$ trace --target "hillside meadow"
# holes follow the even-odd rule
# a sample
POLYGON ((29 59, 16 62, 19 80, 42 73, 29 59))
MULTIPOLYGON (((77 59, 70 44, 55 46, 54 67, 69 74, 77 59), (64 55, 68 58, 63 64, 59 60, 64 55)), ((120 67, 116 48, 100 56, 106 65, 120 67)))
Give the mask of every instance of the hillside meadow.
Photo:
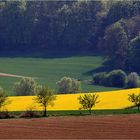
MULTIPOLYGON (((140 93, 140 88, 137 88, 135 89, 119 90, 107 92, 97 92, 97 93, 99 96, 99 102, 94 109, 98 110, 107 109, 123 109, 131 106, 133 104, 128 101, 128 94, 135 93, 137 94, 140 93)), ((36 110, 42 110, 42 109, 39 105, 35 103, 35 99, 34 101, 35 96, 12 96, 14 97, 9 97, 9 100, 11 103, 5 107, 10 111, 23 111, 31 109, 36 110)), ((80 95, 84 95, 81 93, 82 94, 78 93, 80 94, 67 94, 57 95, 56 99, 58 99, 54 102, 54 106, 48 106, 48 110, 78 110, 80 106, 77 99, 80 95)))
MULTIPOLYGON (((58 86, 57 88, 56 82, 61 78, 64 76, 70 76, 70 77, 78 79, 82 81, 86 80, 90 80, 92 79, 92 75, 87 73, 90 71, 94 71, 103 66, 104 61, 102 57, 100 56, 72 56, 74 57, 62 58, 9 58, 3 57, 5 58, 0 58, 0 65, 1 63, 0 73, 5 73, 19 75, 27 77, 33 77, 39 84, 48 85, 50 89, 51 88, 57 91, 58 86)), ((14 83, 20 80, 20 78, 10 77, 4 77, 0 76, 0 84, 8 93, 8 95, 15 95, 13 88, 14 83)), ((101 91, 102 91, 114 90, 118 88, 105 87, 101 86, 89 85, 84 82, 82 82, 82 92, 101 91)))

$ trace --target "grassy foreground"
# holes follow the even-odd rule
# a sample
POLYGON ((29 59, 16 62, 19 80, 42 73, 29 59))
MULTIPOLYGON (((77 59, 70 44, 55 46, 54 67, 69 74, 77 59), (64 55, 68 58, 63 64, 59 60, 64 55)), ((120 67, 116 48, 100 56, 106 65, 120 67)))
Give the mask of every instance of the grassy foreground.
MULTIPOLYGON (((104 61, 103 61, 102 57, 98 56, 79 56, 76 57, 62 58, 50 58, 52 59, 46 58, 0 58, 0 65, 1 63, 0 69, 0 73, 16 74, 17 75, 27 76, 35 78, 40 84, 47 85, 51 88, 57 90, 58 86, 57 88, 56 82, 61 78, 64 76, 69 76, 84 81, 85 80, 91 80, 92 76, 86 73, 90 72, 88 71, 96 70, 102 66, 104 61)), ((7 90, 9 95, 16 95, 13 91, 13 84, 21 79, 17 78, 11 77, 2 77, 1 75, 0 80, 0 86, 7 90)), ((99 91, 103 91, 114 90, 117 88, 112 88, 99 86, 95 86, 86 84, 83 82, 82 85, 83 92, 99 91)))
MULTIPOLYGON (((90 115, 113 115, 128 114, 140 114, 137 109, 107 109, 103 110, 92 110, 92 114, 90 115)), ((89 115, 89 112, 86 110, 61 110, 57 111, 47 111, 47 115, 50 116, 82 116, 89 115)), ((17 116, 18 116, 23 113, 25 112, 23 111, 12 111, 9 113, 17 116)), ((42 117, 42 112, 38 111, 34 111, 40 114, 41 116, 39 117, 42 117)))
MULTIPOLYGON (((137 111, 137 109, 107 109, 105 110, 92 110, 92 115, 111 115, 126 114, 139 114, 140 112, 137 111)), ((71 116, 76 116, 89 115, 89 112, 85 110, 80 111, 78 110, 71 110, 69 111, 49 111, 47 112, 49 116, 69 116, 73 115, 71 116)))
MULTIPOLYGON (((128 101, 128 94, 135 93, 137 94, 140 93, 140 88, 136 88, 138 89, 133 89, 121 90, 106 92, 100 92, 96 93, 99 95, 99 101, 100 101, 93 109, 97 110, 112 109, 122 109, 126 108, 133 105, 132 104, 132 103, 128 101)), ((41 111, 39 110, 43 110, 42 109, 39 105, 35 103, 34 98, 36 96, 12 96, 14 97, 9 97, 9 99, 11 102, 11 104, 7 105, 6 108, 10 111, 25 111, 31 109, 41 111)), ((80 94, 71 94, 57 95, 57 99, 54 104, 54 106, 48 106, 48 110, 52 111, 67 110, 78 110, 80 106, 78 101, 77 99, 82 93, 80 94)))

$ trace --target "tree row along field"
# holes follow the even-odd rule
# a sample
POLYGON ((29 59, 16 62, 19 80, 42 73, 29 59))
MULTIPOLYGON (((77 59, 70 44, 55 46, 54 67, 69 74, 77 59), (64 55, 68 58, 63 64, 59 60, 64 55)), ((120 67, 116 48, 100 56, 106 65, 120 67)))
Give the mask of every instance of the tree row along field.
MULTIPOLYGON (((137 94, 140 92, 140 88, 134 88, 136 89, 119 90, 107 92, 97 92, 97 95, 99 95, 99 101, 100 101, 93 109, 99 110, 97 109, 121 109, 126 108, 132 106, 132 102, 131 104, 128 100, 128 94, 132 94, 133 93, 137 94)), ((29 109, 38 110, 42 110, 42 108, 38 105, 40 104, 35 103, 34 98, 36 96, 12 96, 14 97, 9 97, 9 101, 12 103, 6 105, 6 108, 10 111, 25 111, 29 109)), ((71 94, 57 95, 56 97, 56 101, 54 102, 54 106, 48 106, 48 110, 78 110, 80 106, 77 98, 83 93, 78 93, 80 94, 71 94)))

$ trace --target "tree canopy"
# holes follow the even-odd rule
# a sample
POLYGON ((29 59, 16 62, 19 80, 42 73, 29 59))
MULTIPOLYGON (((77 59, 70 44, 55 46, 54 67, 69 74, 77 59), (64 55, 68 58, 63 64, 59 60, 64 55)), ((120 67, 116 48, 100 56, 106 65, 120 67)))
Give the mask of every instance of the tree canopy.
POLYGON ((138 62, 140 58, 139 52, 134 50, 139 50, 139 39, 140 23, 139 25, 140 17, 140 1, 127 1, 123 0, 119 1, 81 1, 77 0, 67 1, 68 0, 60 1, 32 1, 20 0, 18 1, 0 1, 0 55, 17 55, 21 54, 25 55, 29 54, 34 55, 39 54, 47 56, 57 54, 61 55, 76 54, 83 54, 83 52, 89 54, 94 54, 98 52, 99 54, 107 56, 108 60, 112 62, 113 67, 128 70, 135 71, 139 71, 138 62))

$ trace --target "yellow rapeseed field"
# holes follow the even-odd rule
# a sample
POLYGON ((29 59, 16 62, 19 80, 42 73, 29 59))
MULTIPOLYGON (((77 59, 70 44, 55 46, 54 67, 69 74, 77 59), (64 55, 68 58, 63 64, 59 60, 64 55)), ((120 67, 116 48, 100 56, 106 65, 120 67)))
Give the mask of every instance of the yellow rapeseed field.
MULTIPOLYGON (((121 109, 132 105, 128 100, 128 94, 135 93, 137 94, 140 93, 140 88, 136 88, 138 89, 133 89, 121 90, 105 92, 98 92, 100 102, 93 108, 96 109, 121 109)), ((33 100, 35 96, 16 96, 12 97, 9 97, 9 100, 12 102, 5 107, 10 111, 23 111, 29 109, 34 109, 41 110, 41 107, 33 100)), ((81 94, 64 94, 62 95, 57 95, 57 98, 53 107, 49 106, 48 105, 48 110, 78 110, 80 106, 77 99, 81 94)))

